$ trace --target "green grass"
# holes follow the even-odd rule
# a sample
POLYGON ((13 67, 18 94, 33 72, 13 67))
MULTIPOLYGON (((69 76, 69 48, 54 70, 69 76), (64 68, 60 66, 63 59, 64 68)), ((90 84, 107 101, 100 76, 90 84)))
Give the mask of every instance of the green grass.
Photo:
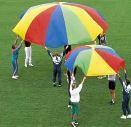
MULTIPOLYGON (((63 87, 57 88, 52 87, 51 76, 52 78, 52 64, 50 59, 45 51, 44 52, 40 46, 33 45, 33 62, 36 67, 24 69, 24 64, 24 47, 21 49, 19 57, 19 73, 20 77, 19 80, 15 81, 11 79, 11 45, 15 37, 11 30, 19 20, 18 17, 22 12, 31 6, 36 5, 43 3, 50 2, 49 0, 0 0, 0 127, 68 127, 70 122, 69 111, 67 108, 68 99, 67 92, 67 84, 65 78, 63 74, 63 87)), ((85 85, 81 93, 80 114, 80 126, 83 127, 131 127, 131 120, 120 120, 121 110, 121 88, 119 83, 117 82, 116 92, 117 96, 117 100, 116 104, 112 106, 107 103, 110 99, 108 90, 107 79, 99 80, 95 78, 89 78, 85 83, 85 85)), ((128 73, 128 74, 131 79, 131 65, 130 67, 131 59, 131 1, 129 0, 75 0, 74 2, 85 4, 95 8, 103 15, 109 24, 109 29, 107 34, 108 44, 112 47, 126 60, 128 73)), ((83 75, 79 72, 77 75, 77 80, 80 81, 83 75)), ((63 66, 63 72, 65 69, 63 66)))

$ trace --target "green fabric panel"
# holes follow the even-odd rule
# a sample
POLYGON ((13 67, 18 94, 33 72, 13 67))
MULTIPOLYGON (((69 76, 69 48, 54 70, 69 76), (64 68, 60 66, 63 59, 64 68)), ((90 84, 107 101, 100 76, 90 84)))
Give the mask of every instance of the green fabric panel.
POLYGON ((79 18, 68 8, 63 6, 61 6, 65 22, 66 29, 67 33, 68 40, 68 44, 76 44, 86 42, 91 40, 91 38, 84 26, 81 22, 79 18))
POLYGON ((92 53, 92 51, 90 48, 89 50, 85 50, 81 52, 80 52, 75 61, 74 66, 74 67, 78 66, 81 70, 82 68, 82 72, 86 75, 88 71, 90 65, 92 53))

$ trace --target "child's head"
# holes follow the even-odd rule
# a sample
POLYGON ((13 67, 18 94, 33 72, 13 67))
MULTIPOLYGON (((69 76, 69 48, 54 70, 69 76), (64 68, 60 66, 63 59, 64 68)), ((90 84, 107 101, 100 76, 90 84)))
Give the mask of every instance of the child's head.
POLYGON ((73 82, 72 87, 72 89, 75 89, 76 87, 76 82, 73 82))
POLYGON ((128 79, 126 79, 126 84, 129 85, 130 84, 130 80, 128 79))
POLYGON ((14 44, 12 44, 12 49, 15 49, 16 47, 16 45, 14 44))
POLYGON ((55 56, 60 56, 58 52, 56 52, 52 55, 55 56))

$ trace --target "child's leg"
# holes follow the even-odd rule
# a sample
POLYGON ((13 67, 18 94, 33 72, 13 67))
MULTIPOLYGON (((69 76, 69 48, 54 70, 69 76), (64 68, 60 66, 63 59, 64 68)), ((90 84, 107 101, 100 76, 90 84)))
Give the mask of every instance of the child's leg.
POLYGON ((14 77, 17 73, 18 71, 18 67, 16 59, 13 63, 13 68, 14 72, 13 70, 13 75, 14 77))
POLYGON ((70 92, 70 84, 68 84, 68 93, 69 97, 71 97, 70 92))
POLYGON ((130 114, 131 114, 131 109, 130 111, 129 102, 130 98, 131 97, 127 96, 126 107, 127 113, 130 114))
POLYGON ((77 68, 78 67, 75 67, 74 72, 74 78, 76 76, 77 68))
POLYGON ((56 68, 54 68, 53 73, 53 83, 57 82, 56 81, 57 72, 56 68))
POLYGON ((60 68, 56 71, 58 71, 58 79, 59 85, 61 85, 62 79, 61 68, 60 68))
POLYGON ((71 81, 71 75, 69 70, 67 70, 67 76, 69 85, 71 81))
POLYGON ((33 64, 32 63, 32 49, 30 45, 29 50, 29 65, 33 64))
POLYGON ((25 67, 27 67, 29 60, 29 54, 28 47, 25 47, 25 67))
POLYGON ((74 118, 76 123, 78 123, 78 118, 79 110, 79 106, 77 102, 75 105, 75 113, 74 118))
POLYGON ((110 89, 110 93, 112 98, 112 102, 115 102, 115 90, 110 89))
POLYGON ((71 116, 72 122, 75 122, 74 116, 75 114, 75 107, 74 103, 71 102, 72 107, 71 110, 71 116))
POLYGON ((109 81, 109 85, 108 83, 110 93, 112 100, 111 99, 111 104, 114 104, 115 102, 115 87, 116 85, 114 81, 109 81))
POLYGON ((18 75, 18 63, 16 59, 16 74, 14 75, 18 75))
POLYGON ((12 66, 13 70, 12 73, 14 77, 15 67, 16 69, 15 62, 16 61, 12 61, 12 66))
POLYGON ((126 117, 126 97, 123 95, 122 107, 123 113, 126 117))

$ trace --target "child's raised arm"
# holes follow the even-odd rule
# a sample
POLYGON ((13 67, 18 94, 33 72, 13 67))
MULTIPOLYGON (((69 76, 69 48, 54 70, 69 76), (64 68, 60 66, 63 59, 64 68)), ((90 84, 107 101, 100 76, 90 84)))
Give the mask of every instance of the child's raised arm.
POLYGON ((17 43, 19 38, 18 34, 14 42, 15 46, 17 43))
POLYGON ((83 84, 86 78, 86 76, 84 76, 81 82, 81 84, 83 84))
POLYGON ((23 42, 23 39, 21 42, 15 50, 19 50, 22 46, 23 42))
POLYGON ((52 58, 53 56, 50 50, 45 46, 45 48, 49 56, 52 58))
POLYGON ((125 79, 129 78, 128 77, 127 72, 125 68, 124 67, 125 79))

